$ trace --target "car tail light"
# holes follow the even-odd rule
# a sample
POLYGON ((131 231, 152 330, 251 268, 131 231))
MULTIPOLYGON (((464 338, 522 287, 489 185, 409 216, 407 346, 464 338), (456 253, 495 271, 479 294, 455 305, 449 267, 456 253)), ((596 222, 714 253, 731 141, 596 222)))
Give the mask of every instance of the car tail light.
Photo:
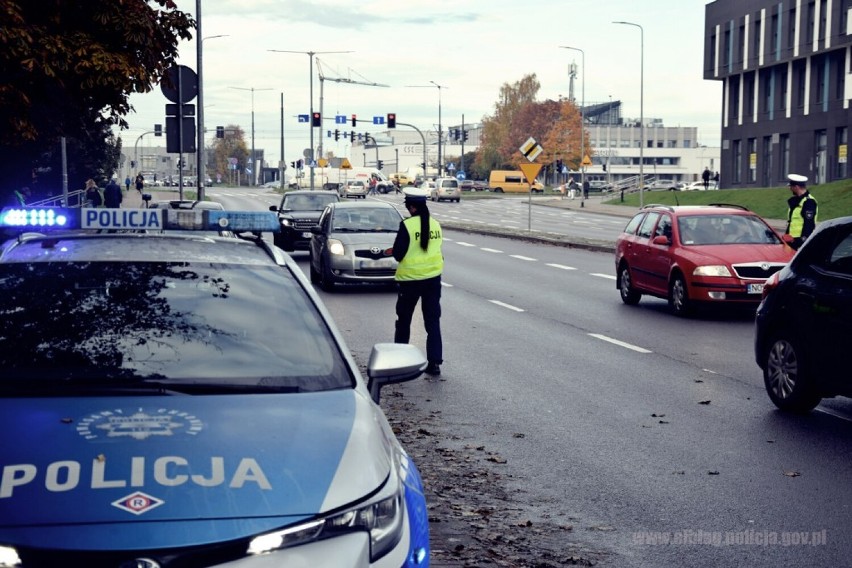
POLYGON ((762 293, 762 299, 765 299, 770 292, 778 286, 779 282, 779 277, 780 271, 773 274, 765 281, 762 293))

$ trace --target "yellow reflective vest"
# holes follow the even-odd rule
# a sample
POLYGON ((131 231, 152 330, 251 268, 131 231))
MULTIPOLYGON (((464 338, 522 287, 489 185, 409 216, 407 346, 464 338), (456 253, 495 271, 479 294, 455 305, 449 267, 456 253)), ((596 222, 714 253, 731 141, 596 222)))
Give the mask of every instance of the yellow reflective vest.
POLYGON ((442 273, 443 266, 442 245, 442 236, 441 227, 435 219, 430 216, 429 225, 429 244, 425 252, 420 245, 421 216, 413 216, 404 220, 403 224, 409 234, 409 245, 405 255, 399 263, 395 275, 395 280, 402 281, 424 280, 438 276, 442 273))
MULTIPOLYGON (((802 237, 805 220, 803 214, 802 215, 804 204, 809 200, 815 199, 810 194, 806 194, 799 202, 794 209, 791 210, 789 214, 789 224, 788 233, 794 237, 802 237)), ((817 221, 816 207, 813 221, 815 225, 817 221)))

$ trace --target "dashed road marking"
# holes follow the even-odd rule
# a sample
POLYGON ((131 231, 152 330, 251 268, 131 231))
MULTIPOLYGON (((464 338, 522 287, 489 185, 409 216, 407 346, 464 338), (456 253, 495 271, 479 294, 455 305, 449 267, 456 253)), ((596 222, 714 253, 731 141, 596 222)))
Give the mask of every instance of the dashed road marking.
POLYGON ((595 338, 632 350, 641 353, 652 353, 652 351, 618 340, 609 337, 601 334, 589 333, 588 335, 595 338))
POLYGON ((512 305, 496 300, 490 300, 488 301, 496 305, 518 312, 524 312, 525 310, 521 308, 512 305))
POLYGON ((552 263, 548 263, 545 265, 552 267, 564 270, 576 270, 576 268, 559 264, 552 263))
POLYGON ((535 261, 538 260, 534 258, 521 255, 509 255, 513 258, 526 261, 535 261))
POLYGON ((616 280, 617 279, 615 275, 604 274, 600 273, 590 273, 591 276, 599 277, 612 280, 616 280))

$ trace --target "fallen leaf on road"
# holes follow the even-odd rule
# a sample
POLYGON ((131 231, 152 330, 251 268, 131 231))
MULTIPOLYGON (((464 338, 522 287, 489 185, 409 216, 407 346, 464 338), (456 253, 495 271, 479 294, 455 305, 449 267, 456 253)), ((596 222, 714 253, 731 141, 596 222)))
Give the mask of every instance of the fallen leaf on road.
POLYGON ((665 417, 665 414, 660 414, 652 413, 651 416, 654 417, 662 418, 665 417))
POLYGON ((708 472, 708 475, 719 475, 719 471, 713 470, 708 472))
POLYGON ((711 400, 703 400, 705 401, 700 401, 699 404, 705 405, 709 405, 711 402, 711 400))
POLYGON ((785 471, 782 473, 786 476, 791 477, 797 477, 801 475, 800 472, 794 471, 785 471))

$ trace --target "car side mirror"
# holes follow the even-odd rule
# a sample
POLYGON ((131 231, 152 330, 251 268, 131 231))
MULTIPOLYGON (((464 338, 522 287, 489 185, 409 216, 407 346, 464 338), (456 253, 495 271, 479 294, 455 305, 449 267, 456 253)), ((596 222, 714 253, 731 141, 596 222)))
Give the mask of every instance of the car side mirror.
POLYGON ((671 244, 670 238, 664 235, 659 235, 655 237, 654 237, 652 241, 652 244, 659 245, 665 245, 667 246, 671 244))
POLYGON ((272 206, 269 206, 269 211, 278 213, 278 207, 274 205, 270 205, 272 206))

